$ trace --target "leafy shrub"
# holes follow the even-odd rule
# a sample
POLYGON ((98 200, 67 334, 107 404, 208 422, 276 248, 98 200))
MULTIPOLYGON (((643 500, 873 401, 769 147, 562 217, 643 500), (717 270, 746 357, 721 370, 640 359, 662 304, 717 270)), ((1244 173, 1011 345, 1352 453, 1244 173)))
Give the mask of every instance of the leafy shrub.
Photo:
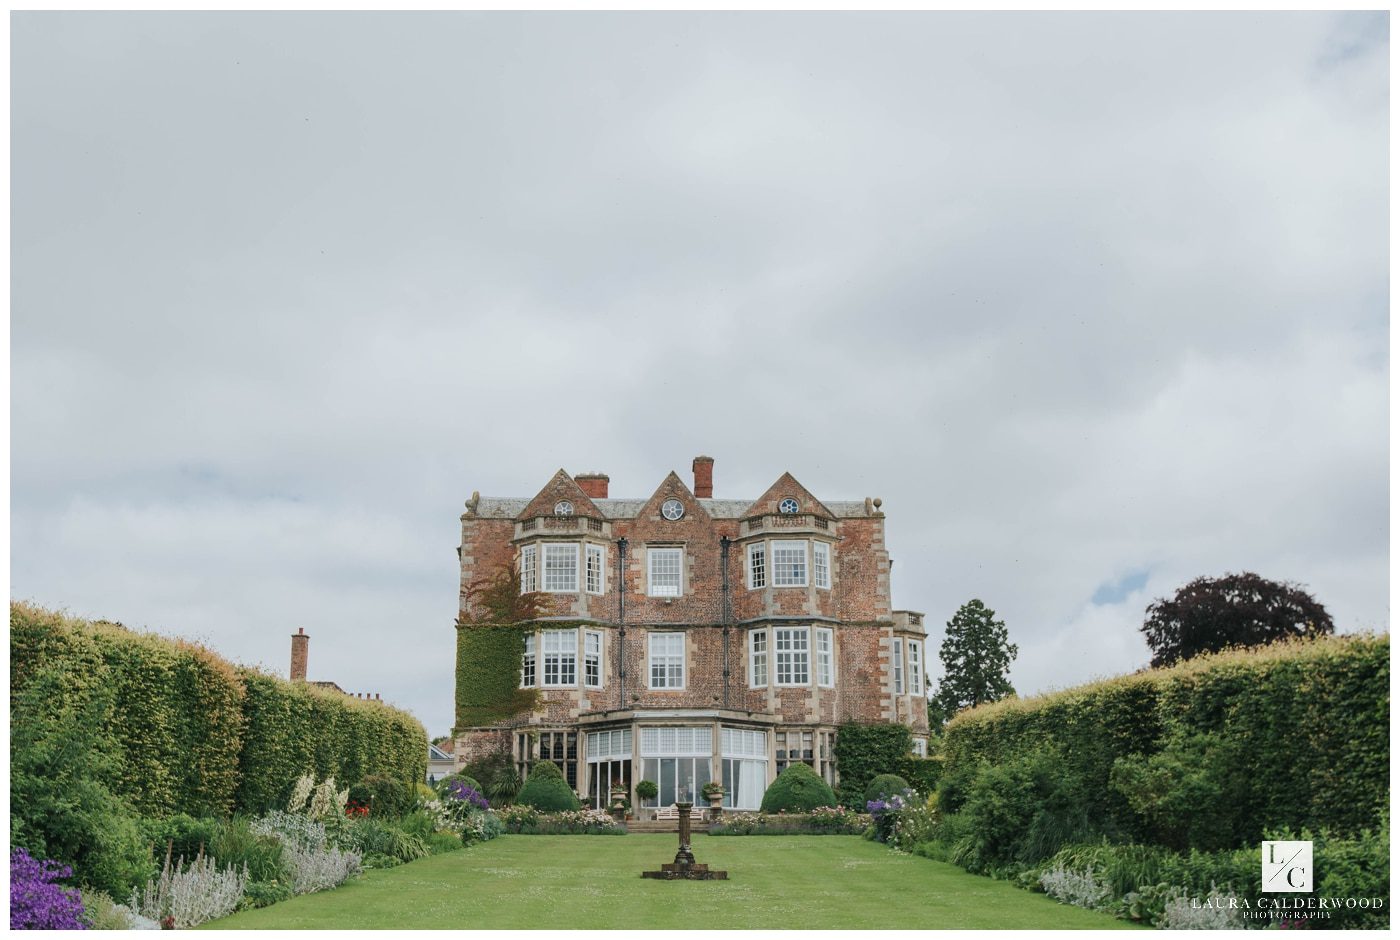
POLYGON ((429 852, 422 839, 381 820, 371 819, 358 820, 350 824, 338 839, 342 847, 354 849, 367 858, 370 854, 380 854, 392 857, 401 862, 413 861, 427 856, 429 852))
POLYGON ((162 923, 172 923, 175 928, 184 929, 230 914, 237 908, 248 881, 247 869, 218 868, 213 858, 202 856, 190 862, 180 859, 173 864, 168 856, 160 876, 149 883, 140 891, 133 889, 128 907, 141 916, 162 923))
POLYGON ((249 909, 265 907, 292 898, 293 894, 290 884, 276 881, 272 882, 253 881, 245 886, 243 899, 240 905, 240 909, 249 909))
POLYGON ((515 799, 523 784, 516 768, 512 752, 506 747, 497 747, 464 766, 461 775, 481 782, 481 786, 473 788, 486 795, 495 805, 502 805, 515 799))
POLYGON ((921 802, 912 792, 907 806, 895 814, 892 824, 885 834, 885 840, 889 845, 902 851, 913 851, 915 846, 933 840, 937 835, 940 820, 937 808, 936 794, 932 794, 921 802))
POLYGON ((869 802, 897 795, 902 795, 911 789, 909 783, 901 777, 893 774, 880 774, 873 778, 865 789, 865 800, 869 802))
POLYGON ((643 779, 636 784, 635 789, 636 795, 640 801, 645 802, 656 798, 659 793, 659 788, 656 782, 649 780, 643 779))
POLYGON ((134 929, 131 911, 123 905, 117 903, 102 891, 82 892, 83 920, 88 930, 123 930, 134 929))
POLYGON ((218 827, 208 847, 208 852, 223 865, 247 868, 251 882, 267 884, 285 879, 282 863, 282 842, 275 836, 253 830, 253 820, 240 816, 224 822, 218 827))
POLYGON ((807 765, 802 763, 791 763, 764 792, 760 810, 764 813, 776 813, 780 811, 804 813, 821 806, 835 807, 837 802, 830 786, 807 765))
POLYGON ((158 855, 163 856, 169 851, 175 857, 194 858, 206 851, 212 854, 212 845, 221 826, 218 820, 210 818, 195 818, 182 813, 161 819, 142 820, 143 829, 146 837, 153 845, 158 855))
POLYGON ((538 821, 540 814, 535 808, 524 804, 517 804, 510 806, 504 807, 494 813, 506 827, 508 832, 519 832, 523 827, 532 826, 538 821))
POLYGON ((381 775, 372 775, 364 778, 356 785, 350 788, 350 799, 360 804, 369 806, 371 816, 378 818, 397 818, 412 810, 414 803, 414 797, 410 790, 403 782, 381 775))
POLYGON ((361 857, 361 867, 366 870, 385 869, 399 866, 404 864, 403 860, 393 856, 376 852, 372 852, 361 857))
POLYGON ((532 768, 524 785, 516 796, 516 801, 521 804, 531 806, 543 812, 554 812, 579 809, 581 805, 577 796, 564 779, 557 765, 549 761, 540 761, 532 768))
POLYGON ((10 922, 12 930, 27 929, 82 929, 86 927, 82 898, 78 890, 61 886, 56 882, 73 874, 71 868, 57 864, 51 860, 35 860, 22 848, 12 849, 10 871, 11 909, 10 922))

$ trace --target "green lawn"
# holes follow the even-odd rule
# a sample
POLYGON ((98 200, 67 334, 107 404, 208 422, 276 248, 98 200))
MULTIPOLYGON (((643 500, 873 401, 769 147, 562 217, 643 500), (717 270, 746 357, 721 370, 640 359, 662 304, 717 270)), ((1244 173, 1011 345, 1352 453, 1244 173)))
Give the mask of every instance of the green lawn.
POLYGON ((586 929, 673 927, 687 929, 827 929, 966 928, 1112 929, 1130 926, 1110 916, 1060 904, 1048 898, 935 861, 899 854, 855 836, 698 837, 693 847, 698 861, 729 872, 728 882, 663 882, 640 878, 640 872, 672 859, 677 841, 673 834, 633 834, 625 836, 505 836, 488 843, 387 870, 374 870, 335 890, 302 897, 207 924, 214 929, 351 929, 355 928, 586 929))

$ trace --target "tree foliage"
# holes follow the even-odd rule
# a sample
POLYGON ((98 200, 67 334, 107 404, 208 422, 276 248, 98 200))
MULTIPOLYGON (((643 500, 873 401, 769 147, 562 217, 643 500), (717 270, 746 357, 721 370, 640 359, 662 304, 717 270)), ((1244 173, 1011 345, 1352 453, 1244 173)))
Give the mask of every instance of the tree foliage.
POLYGON ((1296 584, 1270 581, 1248 571, 1215 578, 1198 577, 1180 589, 1172 599, 1157 599, 1147 609, 1142 631, 1153 654, 1151 666, 1161 667, 1205 653, 1232 647, 1255 647, 1290 637, 1333 634, 1334 622, 1323 606, 1296 584))
POLYGON ((827 783, 806 764, 796 762, 789 765, 765 791, 761 804, 761 812, 769 814, 781 811, 803 813, 819 807, 833 807, 837 805, 835 795, 827 783))
POLYGON ((977 598, 962 605, 948 623, 940 652, 944 673, 939 685, 936 712, 948 719, 962 709, 996 701, 1015 694, 1008 677, 1011 662, 1017 657, 1018 647, 1008 642, 1006 623, 995 619, 995 611, 988 608, 977 598))

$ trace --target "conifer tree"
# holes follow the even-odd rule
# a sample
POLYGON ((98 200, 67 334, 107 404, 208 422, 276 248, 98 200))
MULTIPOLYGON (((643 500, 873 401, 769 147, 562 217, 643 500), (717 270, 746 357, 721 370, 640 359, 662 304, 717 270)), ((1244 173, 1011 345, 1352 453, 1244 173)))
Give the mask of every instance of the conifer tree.
POLYGON ((1018 647, 1008 642, 1006 623, 995 619, 995 611, 988 608, 977 598, 962 605, 948 623, 939 656, 945 669, 929 717, 941 716, 945 721, 962 709, 998 700, 1016 694, 1008 678, 1011 662, 1017 657, 1018 647))

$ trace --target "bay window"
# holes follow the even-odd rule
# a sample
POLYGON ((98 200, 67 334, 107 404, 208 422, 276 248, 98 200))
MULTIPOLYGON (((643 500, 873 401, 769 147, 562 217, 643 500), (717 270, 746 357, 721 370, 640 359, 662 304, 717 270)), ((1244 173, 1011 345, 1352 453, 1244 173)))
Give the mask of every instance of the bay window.
POLYGON ((642 804, 648 807, 668 807, 681 800, 696 802, 701 799, 701 788, 711 780, 711 762, 713 751, 712 730, 710 726, 694 727, 641 727, 642 778, 658 783, 658 796, 642 804))
POLYGON ((575 686, 577 681, 578 632, 578 630, 546 630, 541 633, 541 647, 543 663, 543 686, 575 686))
POLYGON ((544 543, 544 591, 549 592, 578 592, 578 582, 579 546, 575 543, 544 543))
POLYGON ((834 638, 833 631, 829 628, 816 628, 815 632, 817 684, 824 687, 834 687, 834 638))
POLYGON ((602 634, 594 631, 584 631, 584 664, 585 686, 592 688, 601 687, 601 656, 602 634))
POLYGON ((815 587, 823 589, 829 589, 831 585, 830 580, 830 548, 827 543, 819 541, 813 541, 813 570, 815 587))
POLYGON ((535 545, 526 545, 521 548, 520 561, 521 594, 534 593, 537 589, 537 554, 535 545))
POLYGON ((766 547, 764 542, 757 542, 748 546, 748 588, 753 589, 766 587, 766 547))
POLYGON ((921 656, 922 642, 910 639, 907 644, 909 679, 909 690, 912 695, 923 695, 923 678, 921 656))
POLYGON ((585 589, 588 593, 597 595, 603 593, 604 582, 603 577, 605 558, 603 547, 589 544, 585 546, 585 589))
POLYGON ((807 586, 807 541, 773 541, 772 549, 773 586, 778 587, 807 586))
POLYGON ((767 784, 768 746, 767 732, 730 728, 721 728, 722 782, 725 788, 723 807, 745 810, 758 810, 767 784))
POLYGON ((899 695, 904 694, 904 653, 903 640, 895 637, 892 648, 892 663, 894 694, 899 695))

